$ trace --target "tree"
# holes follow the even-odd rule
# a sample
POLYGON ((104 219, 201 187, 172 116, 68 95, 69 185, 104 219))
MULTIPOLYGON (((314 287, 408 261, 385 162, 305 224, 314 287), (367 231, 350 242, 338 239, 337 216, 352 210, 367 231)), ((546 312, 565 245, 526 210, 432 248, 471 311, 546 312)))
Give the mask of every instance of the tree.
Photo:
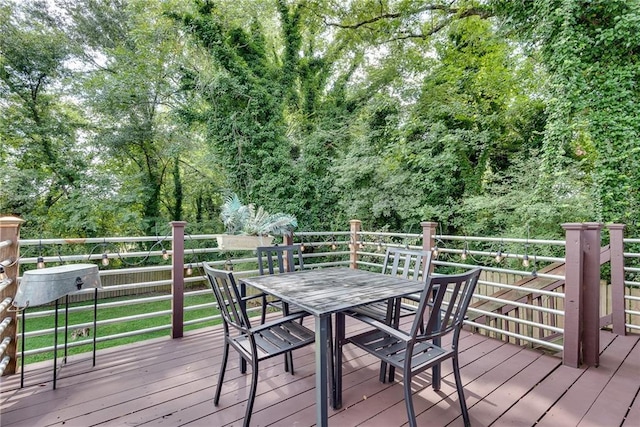
MULTIPOLYGON (((421 48, 428 59, 413 63, 406 63, 420 79, 415 79, 396 91, 403 96, 395 100, 391 96, 371 112, 362 144, 354 145, 346 158, 351 164, 345 163, 339 170, 342 176, 340 184, 343 191, 356 190, 352 197, 362 214, 369 213, 374 226, 379 227, 389 224, 395 228, 405 229, 425 219, 442 221, 446 232, 457 232, 469 218, 460 214, 467 197, 482 195, 491 190, 487 185, 487 176, 507 170, 516 155, 526 156, 542 142, 535 136, 544 120, 543 105, 531 98, 529 83, 532 79, 532 66, 516 53, 514 47, 497 36, 490 21, 472 15, 452 22, 430 43, 421 48)), ((397 66, 397 59, 389 65, 397 66)))
POLYGON ((60 101, 59 96, 63 79, 68 73, 64 63, 71 55, 64 34, 57 30, 41 4, 37 2, 20 6, 12 2, 4 1, 0 5, 0 29, 3 35, 0 39, 0 93, 3 107, 0 113, 0 137, 3 141, 3 175, 4 188, 2 194, 3 209, 27 217, 45 215, 52 206, 76 188, 87 164, 75 148, 75 132, 82 124, 74 108, 60 101))
POLYGON ((585 1, 581 0, 560 1, 554 0, 541 0, 530 2, 495 1, 494 5, 506 29, 528 42, 532 49, 539 46, 542 60, 551 75, 551 100, 549 106, 549 119, 544 136, 543 162, 539 191, 546 192, 558 189, 564 192, 566 172, 576 169, 584 173, 579 185, 569 191, 588 191, 594 202, 593 220, 619 222, 634 225, 640 213, 640 162, 637 155, 640 138, 640 89, 637 84, 640 77, 640 3, 636 1, 612 0, 585 1))
POLYGON ((207 105, 205 111, 189 111, 184 114, 193 120, 207 123, 207 135, 215 150, 217 166, 224 169, 229 179, 229 189, 236 191, 246 200, 257 203, 264 201, 285 200, 291 197, 292 173, 289 141, 284 137, 285 131, 282 113, 282 91, 277 69, 268 55, 266 41, 255 18, 247 31, 228 21, 222 12, 210 2, 203 2, 198 10, 191 14, 182 15, 174 14, 174 18, 179 19, 208 53, 212 66, 206 71, 191 70, 192 79, 185 73, 191 85, 186 88, 197 91, 207 105))
POLYGON ((63 6, 71 19, 68 31, 83 49, 82 59, 88 68, 82 87, 85 102, 91 109, 96 144, 108 153, 108 162, 114 162, 123 178, 114 177, 113 185, 121 195, 129 194, 141 216, 146 234, 154 234, 159 222, 162 226, 167 219, 182 220, 184 197, 180 164, 190 147, 189 129, 172 113, 181 103, 179 71, 184 59, 179 34, 170 20, 163 16, 163 5, 159 3, 150 4, 145 1, 97 1, 64 2, 63 6))

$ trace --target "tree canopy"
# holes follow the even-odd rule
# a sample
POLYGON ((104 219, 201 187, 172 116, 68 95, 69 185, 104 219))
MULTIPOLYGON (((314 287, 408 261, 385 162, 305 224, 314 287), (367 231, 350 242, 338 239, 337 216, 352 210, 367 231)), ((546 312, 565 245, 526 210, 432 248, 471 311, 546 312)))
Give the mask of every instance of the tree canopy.
POLYGON ((485 0, 356 0, 348 2, 329 0, 74 0, 28 1, 0 0, 0 123, 2 191, 0 195, 0 213, 20 215, 29 221, 24 233, 39 236, 97 236, 113 234, 154 234, 170 220, 187 220, 200 232, 224 232, 219 213, 226 196, 236 193, 243 201, 297 217, 299 230, 343 230, 351 217, 361 219, 368 230, 416 231, 420 220, 439 220, 448 234, 519 235, 530 227, 539 236, 560 236, 562 222, 586 221, 623 222, 635 230, 640 212, 640 123, 639 94, 640 2, 633 0, 485 0))

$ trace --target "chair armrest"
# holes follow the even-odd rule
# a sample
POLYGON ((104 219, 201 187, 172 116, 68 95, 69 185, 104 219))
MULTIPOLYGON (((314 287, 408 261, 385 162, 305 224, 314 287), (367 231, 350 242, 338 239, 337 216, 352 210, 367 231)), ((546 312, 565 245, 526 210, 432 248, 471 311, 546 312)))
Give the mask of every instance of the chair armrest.
POLYGON ((302 318, 310 314, 309 313, 303 312, 299 312, 283 317, 279 318, 275 320, 250 328, 250 332, 258 332, 265 329, 268 329, 276 325, 295 320, 302 318))
POLYGON ((372 318, 367 316, 354 313, 345 313, 349 316, 359 320, 376 328, 398 339, 405 341, 409 341, 411 338, 409 335, 400 330, 394 328, 384 323, 372 318))

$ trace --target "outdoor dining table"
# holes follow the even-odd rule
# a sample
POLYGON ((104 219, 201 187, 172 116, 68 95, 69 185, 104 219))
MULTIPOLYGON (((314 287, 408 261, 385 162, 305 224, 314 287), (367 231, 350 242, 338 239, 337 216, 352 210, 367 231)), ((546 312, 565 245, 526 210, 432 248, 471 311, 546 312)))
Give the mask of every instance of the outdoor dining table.
POLYGON ((273 275, 266 275, 239 279, 242 285, 248 285, 280 299, 284 302, 299 307, 315 317, 315 352, 316 408, 317 426, 323 427, 328 425, 328 364, 333 361, 334 370, 332 374, 332 404, 335 409, 340 408, 342 403, 342 356, 341 345, 345 332, 345 323, 344 312, 360 305, 396 298, 424 290, 424 283, 395 276, 351 268, 320 268, 273 275), (332 313, 336 315, 336 344, 333 356, 327 351, 331 338, 330 329, 332 313))

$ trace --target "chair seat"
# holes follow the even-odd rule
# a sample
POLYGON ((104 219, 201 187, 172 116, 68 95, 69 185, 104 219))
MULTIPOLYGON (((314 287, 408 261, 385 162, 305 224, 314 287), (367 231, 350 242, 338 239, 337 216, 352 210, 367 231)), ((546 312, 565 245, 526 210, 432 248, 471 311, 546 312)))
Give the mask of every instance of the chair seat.
MULTIPOLYGON (((347 341, 371 353, 386 362, 397 368, 401 369, 404 367, 407 345, 406 341, 399 339, 379 330, 372 330, 347 338, 347 341)), ((428 368, 453 355, 453 351, 444 349, 434 344, 430 341, 422 341, 414 345, 413 350, 411 364, 411 371, 416 372, 428 368)))
MULTIPOLYGON (((260 327, 254 328, 258 331, 253 334, 256 343, 258 360, 263 360, 307 345, 313 342, 315 337, 314 332, 293 320, 276 324, 267 328, 260 327)), ((251 354, 249 339, 245 334, 231 338, 234 347, 247 355, 251 354)))

